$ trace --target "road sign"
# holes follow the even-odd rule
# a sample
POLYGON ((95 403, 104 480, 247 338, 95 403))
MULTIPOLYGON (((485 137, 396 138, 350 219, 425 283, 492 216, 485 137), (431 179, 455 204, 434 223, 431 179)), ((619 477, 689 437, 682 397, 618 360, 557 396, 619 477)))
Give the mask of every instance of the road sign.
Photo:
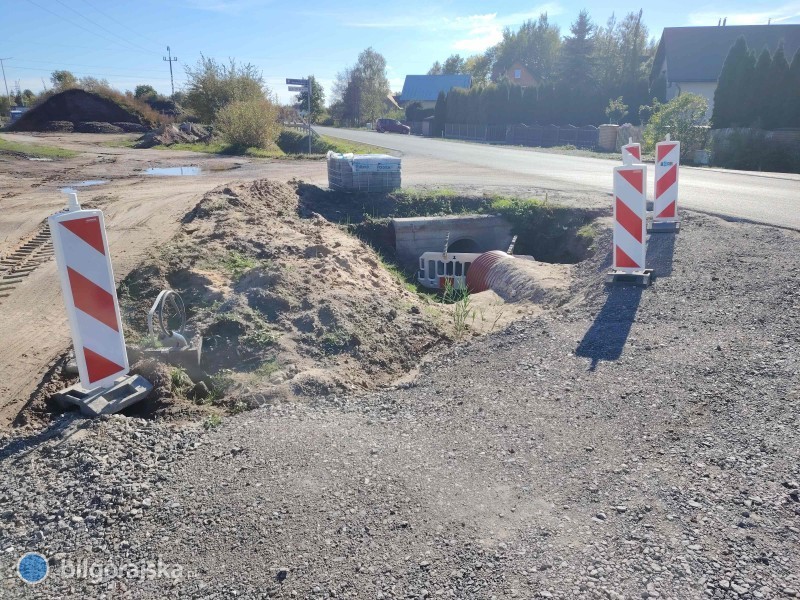
POLYGON ((307 86, 290 86, 292 85, 288 86, 288 91, 293 92, 305 92, 309 89, 308 88, 307 86))
POLYGON ((286 80, 286 84, 289 85, 293 85, 306 86, 306 88, 309 84, 309 80, 307 79, 297 79, 287 78, 286 80))
POLYGON ((71 199, 70 210, 52 216, 48 218, 64 300, 71 328, 76 359, 82 387, 87 390, 111 386, 116 379, 127 374, 129 367, 115 284, 106 236, 103 215, 100 210, 81 210, 76 196, 71 199))
POLYGON ((630 143, 621 147, 623 165, 632 165, 641 163, 641 147, 639 143, 630 143))
POLYGON ((614 248, 613 259, 613 267, 616 272, 630 273, 643 272, 645 268, 646 246, 646 166, 641 164, 614 168, 613 187, 615 197, 613 239, 614 248))
POLYGON ((665 221, 678 221, 677 211, 680 153, 680 142, 667 141, 656 143, 655 183, 654 206, 654 222, 665 221))

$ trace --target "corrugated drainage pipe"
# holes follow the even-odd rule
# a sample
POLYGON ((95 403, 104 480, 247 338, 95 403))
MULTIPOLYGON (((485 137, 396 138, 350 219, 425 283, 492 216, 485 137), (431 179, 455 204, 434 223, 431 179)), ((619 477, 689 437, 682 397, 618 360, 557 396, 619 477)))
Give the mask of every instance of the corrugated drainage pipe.
POLYGON ((502 260, 515 258, 514 256, 499 250, 492 250, 482 254, 475 259, 470 266, 466 278, 466 283, 467 287, 471 293, 479 293, 491 289, 490 274, 493 266, 502 260))

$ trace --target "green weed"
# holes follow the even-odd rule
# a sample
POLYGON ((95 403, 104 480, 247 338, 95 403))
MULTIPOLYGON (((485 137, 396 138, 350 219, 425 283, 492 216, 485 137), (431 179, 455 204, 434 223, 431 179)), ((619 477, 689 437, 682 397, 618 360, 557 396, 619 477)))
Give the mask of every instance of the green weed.
POLYGON ((203 427, 207 430, 213 429, 221 425, 222 421, 222 417, 218 414, 215 413, 208 416, 203 423, 203 427))

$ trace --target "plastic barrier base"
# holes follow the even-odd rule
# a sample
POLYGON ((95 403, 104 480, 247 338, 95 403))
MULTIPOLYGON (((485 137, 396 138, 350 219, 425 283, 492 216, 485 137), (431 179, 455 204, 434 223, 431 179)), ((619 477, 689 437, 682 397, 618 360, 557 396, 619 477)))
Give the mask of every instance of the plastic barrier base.
POLYGON ((680 221, 653 221, 648 228, 648 233, 679 233, 680 229, 680 221))
POLYGON ((78 384, 60 391, 56 396, 56 400, 63 406, 74 405, 78 406, 82 414, 92 417, 96 416, 116 413, 146 397, 152 389, 152 384, 140 375, 131 375, 119 380, 110 388, 99 388, 92 390, 85 390, 78 384))
POLYGON ((611 270, 606 277, 606 284, 632 284, 644 287, 648 287, 652 282, 654 278, 652 269, 645 269, 644 271, 631 273, 627 272, 611 270))

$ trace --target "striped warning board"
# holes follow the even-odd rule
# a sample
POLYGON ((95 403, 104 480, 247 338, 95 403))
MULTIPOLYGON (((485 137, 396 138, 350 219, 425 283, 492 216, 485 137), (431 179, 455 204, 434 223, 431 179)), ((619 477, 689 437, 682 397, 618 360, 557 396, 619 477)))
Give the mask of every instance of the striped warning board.
POLYGON ((621 147, 623 165, 641 164, 641 147, 639 143, 630 143, 621 147))
POLYGON ((655 190, 653 208, 653 222, 678 221, 677 205, 678 197, 680 148, 680 141, 665 141, 656 144, 655 185, 655 190))
POLYGON ((112 385, 116 379, 127 374, 129 367, 110 257, 105 232, 103 213, 99 210, 78 210, 54 215, 48 218, 64 299, 69 319, 77 363, 82 387, 88 390, 112 385))
POLYGON ((647 171, 645 165, 631 165, 614 168, 613 187, 615 201, 614 205, 613 254, 613 266, 616 271, 627 273, 642 272, 645 268, 646 246, 646 179, 647 171))

